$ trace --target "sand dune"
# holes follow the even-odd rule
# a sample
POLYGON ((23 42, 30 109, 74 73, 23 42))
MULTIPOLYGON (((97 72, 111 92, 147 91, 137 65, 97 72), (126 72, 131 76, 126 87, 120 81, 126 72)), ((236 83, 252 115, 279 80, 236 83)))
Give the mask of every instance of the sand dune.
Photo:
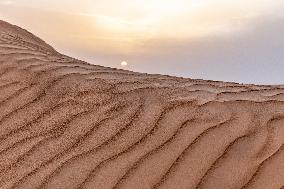
POLYGON ((162 188, 177 189, 188 188, 237 189, 279 189, 284 187, 284 86, 263 86, 189 79, 158 75, 150 75, 93 65, 60 54, 43 41, 25 30, 0 20, 0 189, 31 189, 35 188, 66 189, 80 188, 87 189, 127 188, 132 189, 162 188))

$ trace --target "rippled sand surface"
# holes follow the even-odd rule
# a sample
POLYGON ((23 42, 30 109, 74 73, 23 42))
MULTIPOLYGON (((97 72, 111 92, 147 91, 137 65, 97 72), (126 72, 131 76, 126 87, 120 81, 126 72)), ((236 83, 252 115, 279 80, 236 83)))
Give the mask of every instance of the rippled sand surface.
POLYGON ((105 189, 109 188, 146 189, 150 188, 187 189, 201 188, 216 189, 236 189, 240 188, 259 189, 279 189, 284 187, 284 86, 262 86, 189 79, 158 75, 143 74, 94 65, 60 54, 42 40, 22 29, 0 20, 0 189, 31 189, 38 188, 61 189, 105 189))

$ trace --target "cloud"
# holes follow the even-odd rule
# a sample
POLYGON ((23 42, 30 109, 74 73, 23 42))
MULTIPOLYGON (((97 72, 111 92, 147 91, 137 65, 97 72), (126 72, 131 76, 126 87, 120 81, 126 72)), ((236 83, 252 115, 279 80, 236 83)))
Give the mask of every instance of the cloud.
MULTIPOLYGON (((202 11, 192 17, 186 13, 169 17, 163 16, 159 23, 152 22, 144 18, 143 14, 127 12, 123 14, 135 15, 132 17, 126 17, 120 12, 127 5, 119 1, 109 0, 103 2, 89 1, 99 6, 92 6, 93 12, 84 12, 82 7, 77 9, 68 7, 62 13, 55 1, 51 1, 52 6, 47 6, 42 10, 44 0, 31 5, 38 8, 29 8, 20 6, 22 1, 18 1, 12 5, 0 5, 1 18, 27 29, 37 35, 62 52, 99 64, 110 66, 118 66, 123 59, 129 62, 129 69, 137 71, 167 74, 187 77, 263 84, 280 83, 284 81, 283 71, 284 51, 284 1, 270 2, 266 0, 238 1, 208 0, 195 4, 196 11, 203 6, 202 11), (108 3, 117 8, 118 12, 110 11, 104 6, 108 3), (196 38, 193 33, 202 34, 196 38)), ((61 5, 70 1, 62 0, 61 5)), ((73 1, 69 2, 73 5, 77 4, 73 1)))
POLYGON ((14 3, 14 1, 12 0, 3 0, 5 1, 1 1, 0 4, 10 5, 14 3))
POLYGON ((165 39, 149 41, 145 44, 145 48, 150 51, 130 58, 129 59, 137 64, 133 69, 145 72, 160 73, 187 77, 219 80, 232 81, 247 83, 274 84, 283 83, 284 79, 283 71, 284 69, 284 17, 263 17, 251 25, 251 29, 244 33, 228 37, 215 36, 195 40, 165 41, 165 39))

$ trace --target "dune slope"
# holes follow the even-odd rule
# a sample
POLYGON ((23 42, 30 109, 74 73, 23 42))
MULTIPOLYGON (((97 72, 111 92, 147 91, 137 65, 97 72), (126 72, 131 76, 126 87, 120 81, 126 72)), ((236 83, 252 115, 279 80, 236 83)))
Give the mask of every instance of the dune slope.
POLYGON ((50 46, 30 33, 16 26, 0 21, 0 189, 22 189, 44 188, 57 189, 91 189, 124 188, 135 189, 162 188, 177 189, 181 188, 244 189, 279 189, 284 187, 284 86, 262 86, 188 79, 159 75, 150 75, 92 65, 58 53, 50 46))

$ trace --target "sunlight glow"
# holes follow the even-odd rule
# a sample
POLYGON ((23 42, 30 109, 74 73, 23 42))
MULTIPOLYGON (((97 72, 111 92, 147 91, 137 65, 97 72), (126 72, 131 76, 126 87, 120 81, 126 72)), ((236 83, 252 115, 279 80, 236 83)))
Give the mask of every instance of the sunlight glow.
POLYGON ((129 64, 125 61, 122 61, 121 64, 121 66, 125 67, 126 66, 129 64))
POLYGON ((204 38, 209 38, 213 36, 224 37, 248 31, 259 16, 274 14, 281 3, 272 3, 271 0, 253 0, 249 1, 245 0, 177 0, 125 0, 122 2, 118 0, 107 0, 103 1, 91 0, 86 0, 81 3, 74 0, 65 0, 59 1, 45 0, 41 1, 33 0, 4 0, 0 2, 3 6, 0 17, 5 18, 4 11, 15 17, 19 15, 18 19, 36 29, 41 33, 45 34, 63 44, 71 43, 75 46, 92 51, 102 51, 109 50, 117 53, 130 54, 135 52, 148 50, 143 47, 150 42, 161 41, 192 41, 204 38), (35 18, 40 17, 45 24, 46 28, 38 27, 35 18), (21 6, 36 11, 31 14, 28 11, 24 12, 21 6), (52 33, 48 28, 54 28, 52 33), (62 6, 66 7, 63 12, 62 6))

